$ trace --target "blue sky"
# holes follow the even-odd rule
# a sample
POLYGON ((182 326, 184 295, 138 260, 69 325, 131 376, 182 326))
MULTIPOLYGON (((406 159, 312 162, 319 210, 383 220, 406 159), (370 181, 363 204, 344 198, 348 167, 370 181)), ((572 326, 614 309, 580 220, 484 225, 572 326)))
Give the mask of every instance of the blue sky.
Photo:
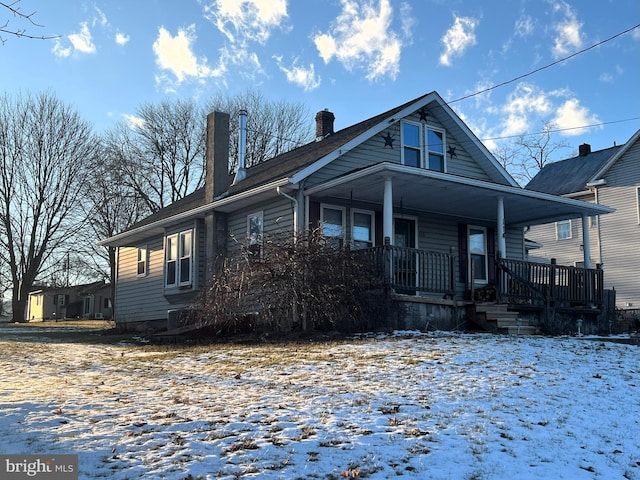
MULTIPOLYGON (((120 121, 135 121, 134 113, 140 104, 170 98, 193 98, 204 104, 209 96, 223 89, 235 94, 249 88, 261 91, 267 99, 301 102, 309 108, 311 125, 314 112, 327 108, 335 113, 337 130, 434 90, 449 102, 513 79, 560 60, 640 24, 640 6, 636 0, 528 0, 508 1, 434 0, 150 0, 130 1, 22 0, 16 5, 43 27, 37 27, 18 20, 0 8, 0 25, 8 20, 7 28, 25 28, 30 35, 60 35, 58 39, 41 41, 4 35, 0 55, 2 90, 9 93, 51 91, 78 110, 100 132, 120 121)), ((595 150, 626 142, 640 126, 640 26, 584 53, 530 75, 451 105, 489 148, 514 140, 515 135, 539 132, 545 122, 555 122, 557 139, 569 142, 575 148, 586 141, 595 150)))

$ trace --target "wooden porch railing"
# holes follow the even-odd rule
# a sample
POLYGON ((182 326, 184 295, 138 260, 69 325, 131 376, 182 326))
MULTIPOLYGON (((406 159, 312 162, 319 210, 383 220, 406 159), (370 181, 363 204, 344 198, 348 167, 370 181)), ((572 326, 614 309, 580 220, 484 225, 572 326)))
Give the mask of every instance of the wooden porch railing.
POLYGON ((591 269, 558 265, 554 262, 547 264, 505 259, 497 259, 497 295, 499 301, 521 304, 541 305, 548 302, 565 302, 572 306, 599 306, 603 300, 603 272, 601 268, 591 269))
POLYGON ((420 292, 440 293, 446 295, 452 295, 455 289, 454 276, 454 255, 418 249, 387 245, 383 245, 361 250, 362 254, 367 255, 383 277, 386 285, 398 293, 413 294, 420 292))

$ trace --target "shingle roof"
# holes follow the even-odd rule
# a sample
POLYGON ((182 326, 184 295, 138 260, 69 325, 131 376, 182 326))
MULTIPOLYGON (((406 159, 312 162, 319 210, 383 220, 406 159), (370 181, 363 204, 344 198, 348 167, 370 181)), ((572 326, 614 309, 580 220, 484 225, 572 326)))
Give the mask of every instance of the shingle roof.
POLYGON ((593 176, 622 146, 617 146, 592 152, 585 156, 579 156, 551 163, 544 166, 532 180, 524 187, 529 190, 556 195, 564 195, 585 190, 588 182, 593 176))
MULTIPOLYGON (((342 146, 386 118, 393 115, 415 102, 430 94, 426 94, 411 101, 351 126, 338 131, 318 141, 314 141, 290 151, 284 153, 247 169, 247 178, 229 187, 229 195, 233 195, 238 193, 269 182, 269 181, 289 176, 342 146)), ((203 187, 181 199, 163 208, 131 226, 125 232, 150 224, 199 207, 205 205, 205 192, 203 187)))

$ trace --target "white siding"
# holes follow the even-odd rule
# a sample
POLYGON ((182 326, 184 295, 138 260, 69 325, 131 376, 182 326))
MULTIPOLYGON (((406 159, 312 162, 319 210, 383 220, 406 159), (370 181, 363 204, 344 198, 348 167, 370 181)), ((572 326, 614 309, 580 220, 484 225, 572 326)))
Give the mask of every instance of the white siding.
POLYGON ((612 167, 605 175, 606 186, 599 188, 599 203, 615 208, 615 213, 600 216, 600 227, 602 243, 602 260, 604 272, 605 286, 616 289, 616 302, 618 307, 626 307, 627 303, 631 303, 633 308, 640 308, 640 226, 638 222, 638 197, 637 188, 640 184, 640 142, 636 142, 612 167))

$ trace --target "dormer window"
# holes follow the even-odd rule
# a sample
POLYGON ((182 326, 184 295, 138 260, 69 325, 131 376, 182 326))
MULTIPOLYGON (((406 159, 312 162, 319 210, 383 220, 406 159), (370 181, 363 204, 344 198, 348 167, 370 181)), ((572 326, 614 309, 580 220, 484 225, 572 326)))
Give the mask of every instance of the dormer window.
POLYGON ((402 163, 405 165, 419 168, 423 168, 442 172, 446 172, 446 159, 445 155, 446 147, 445 131, 433 127, 414 122, 407 121, 403 121, 401 126, 402 140, 402 163))

